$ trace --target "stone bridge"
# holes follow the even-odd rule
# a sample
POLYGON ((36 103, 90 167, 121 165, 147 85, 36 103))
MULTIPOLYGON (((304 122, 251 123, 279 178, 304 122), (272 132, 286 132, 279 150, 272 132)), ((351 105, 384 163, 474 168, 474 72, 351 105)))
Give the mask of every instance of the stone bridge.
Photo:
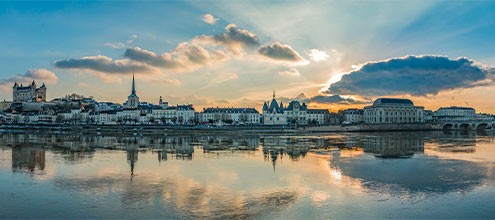
POLYGON ((490 120, 492 121, 449 121, 441 122, 441 126, 442 130, 478 130, 495 129, 495 120, 490 120))

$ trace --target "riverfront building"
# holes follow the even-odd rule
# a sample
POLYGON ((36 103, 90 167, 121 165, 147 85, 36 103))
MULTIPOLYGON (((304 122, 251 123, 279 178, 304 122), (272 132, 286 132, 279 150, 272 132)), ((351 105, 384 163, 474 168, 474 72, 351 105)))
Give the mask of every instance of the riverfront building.
POLYGON ((344 110, 340 110, 338 113, 339 117, 341 122, 346 123, 351 123, 356 124, 354 123, 359 123, 363 122, 364 118, 363 116, 364 112, 363 109, 346 109, 344 110))
POLYGON ((437 121, 468 121, 475 120, 476 116, 475 109, 470 107, 464 107, 452 106, 450 107, 442 107, 433 113, 433 119, 437 121))
POLYGON ((207 108, 202 110, 204 111, 198 114, 198 121, 201 123, 211 123, 220 124, 224 123, 231 124, 260 124, 260 114, 256 109, 252 108, 216 108, 207 108))
POLYGON ((151 116, 153 119, 154 123, 169 124, 193 124, 195 120, 195 110, 192 105, 184 105, 168 106, 168 104, 163 104, 163 101, 161 105, 157 106, 153 106, 151 116))
POLYGON ((274 91, 272 100, 270 103, 266 102, 264 104, 262 110, 263 120, 263 124, 268 125, 282 125, 286 124, 287 120, 283 113, 284 113, 283 109, 283 105, 281 101, 280 105, 279 105, 275 98, 275 93, 274 91))
POLYGON ((301 103, 298 101, 291 101, 287 107, 284 107, 283 103, 278 104, 277 100, 275 98, 275 94, 274 92, 272 101, 270 103, 266 102, 264 103, 262 113, 263 111, 263 124, 268 125, 300 124, 328 124, 330 120, 330 112, 326 109, 309 109, 305 103, 301 103))
POLYGON ((364 119, 365 123, 371 124, 382 123, 424 123, 424 107, 420 106, 415 106, 411 100, 407 99, 385 98, 379 98, 374 101, 373 105, 364 107, 364 119))

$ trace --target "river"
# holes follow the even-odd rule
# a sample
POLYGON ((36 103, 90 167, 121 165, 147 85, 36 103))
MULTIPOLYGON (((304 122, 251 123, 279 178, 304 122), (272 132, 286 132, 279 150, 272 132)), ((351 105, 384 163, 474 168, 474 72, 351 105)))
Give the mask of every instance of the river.
POLYGON ((212 135, 188 134, 169 136, 116 136, 86 135, 78 133, 13 132, 0 132, 0 218, 128 218, 195 219, 199 218, 236 219, 305 219, 462 218, 495 218, 495 140, 493 132, 437 132, 334 133, 316 134, 299 136, 231 133, 212 135))

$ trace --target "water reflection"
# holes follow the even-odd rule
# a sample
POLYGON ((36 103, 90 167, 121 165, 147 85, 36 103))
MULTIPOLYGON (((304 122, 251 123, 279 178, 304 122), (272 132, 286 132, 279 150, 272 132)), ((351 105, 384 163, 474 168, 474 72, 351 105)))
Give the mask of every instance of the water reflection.
POLYGON ((344 176, 359 180, 367 189, 383 193, 388 193, 403 196, 419 196, 423 193, 429 194, 454 192, 466 192, 483 185, 488 178, 489 170, 486 165, 460 159, 441 160, 437 157, 423 156, 426 142, 429 149, 445 152, 471 154, 476 152, 476 144, 481 140, 475 133, 430 133, 418 132, 416 133, 372 133, 353 137, 352 148, 363 149, 364 152, 373 154, 376 158, 371 158, 367 155, 362 155, 358 158, 340 157, 341 151, 335 152, 330 162, 330 166, 344 176), (394 161, 382 159, 394 159, 396 158, 409 158, 406 160, 394 161))
MULTIPOLYGON (((43 200, 43 193, 62 197, 74 207, 52 207, 58 209, 67 210, 45 217, 114 218, 136 218, 147 216, 158 218, 233 218, 240 219, 293 217, 300 213, 313 213, 298 218, 326 218, 338 216, 336 210, 346 213, 340 218, 351 218, 354 206, 369 206, 378 200, 390 207, 395 207, 397 212, 390 211, 388 216, 399 217, 402 209, 417 204, 397 203, 416 198, 428 200, 434 197, 448 197, 452 192, 467 195, 481 190, 493 196, 495 154, 493 134, 449 132, 410 132, 323 134, 295 136, 280 136, 253 134, 247 135, 232 134, 216 135, 142 136, 93 136, 77 134, 17 133, 0 133, 0 161, 8 161, 11 167, 10 173, 31 173, 18 175, 36 179, 39 171, 45 176, 39 184, 47 183, 50 187, 34 190, 42 194, 26 195, 25 200, 43 200), (482 161, 471 160, 473 156, 477 158, 484 156, 482 161), (82 213, 73 209, 94 210, 82 213), (388 202, 391 197, 396 200, 388 202)), ((9 182, 16 180, 0 167, 0 179, 10 187, 18 186, 9 182)), ((15 200, 0 202, 0 211, 12 217, 7 207, 15 205, 15 200)), ((34 217, 26 212, 25 218, 34 217)))
POLYGON ((38 170, 43 170, 45 167, 45 151, 41 149, 30 147, 23 147, 18 145, 12 149, 12 168, 13 172, 27 170, 25 171, 33 172, 37 169, 38 170))

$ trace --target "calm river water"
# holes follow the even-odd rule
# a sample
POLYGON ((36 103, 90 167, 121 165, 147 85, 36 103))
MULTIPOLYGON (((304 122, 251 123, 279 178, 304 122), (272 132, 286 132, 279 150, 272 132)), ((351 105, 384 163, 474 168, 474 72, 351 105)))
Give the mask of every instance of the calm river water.
POLYGON ((258 135, 240 134, 164 136, 112 136, 72 134, 24 133, 2 132, 0 138, 0 218, 177 218, 184 219, 207 218, 266 219, 311 219, 456 218, 495 218, 495 139, 493 133, 425 132, 358 133, 319 134, 302 136, 258 135))

